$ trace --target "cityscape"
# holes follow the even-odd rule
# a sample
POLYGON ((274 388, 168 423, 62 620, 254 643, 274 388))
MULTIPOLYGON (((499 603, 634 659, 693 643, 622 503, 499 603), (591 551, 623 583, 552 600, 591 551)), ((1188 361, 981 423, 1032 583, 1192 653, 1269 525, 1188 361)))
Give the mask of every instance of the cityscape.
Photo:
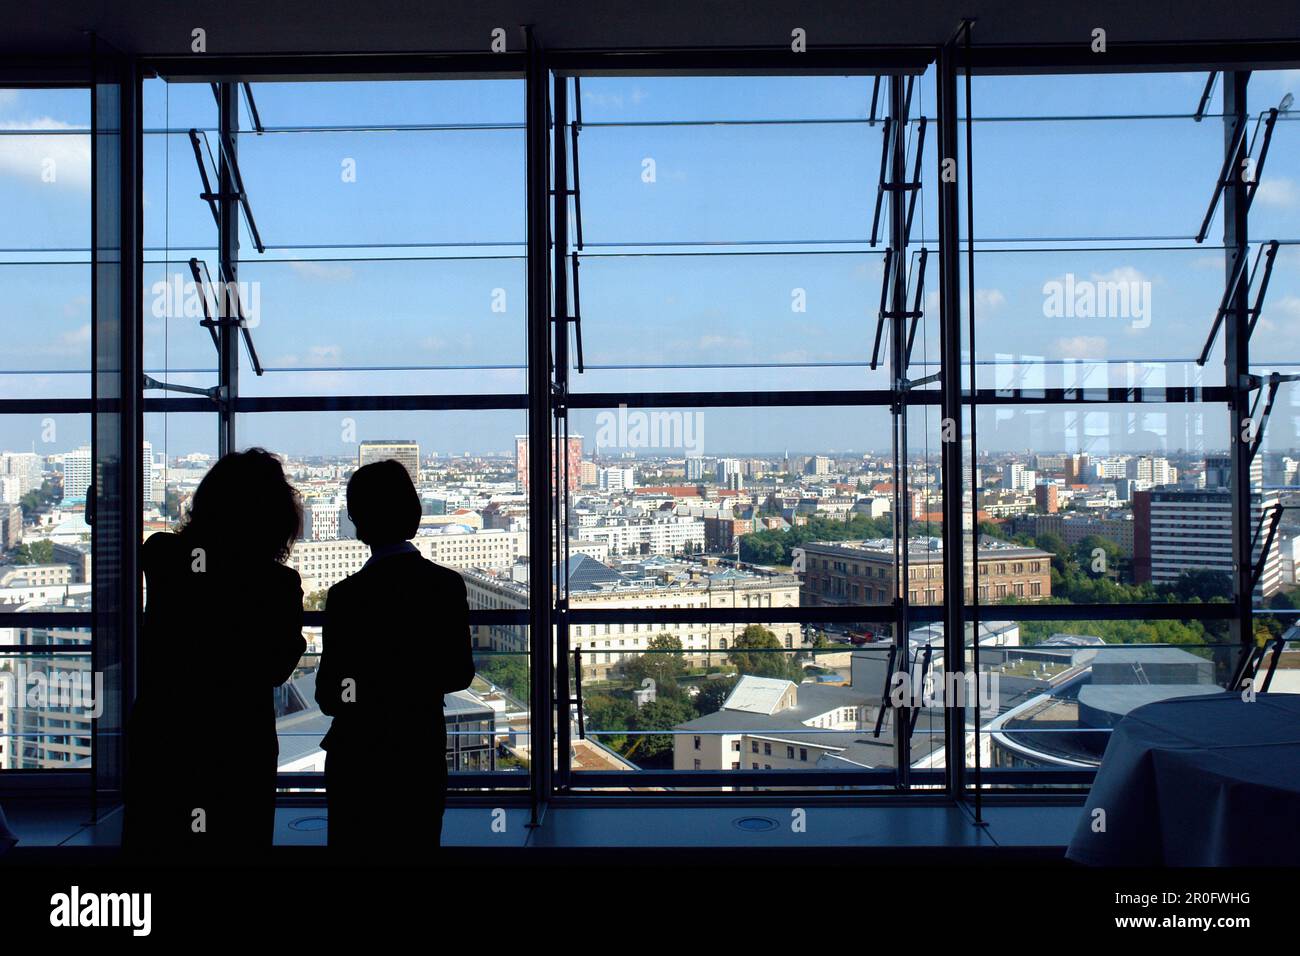
MULTIPOLYGON (((994 678, 993 701, 968 720, 968 758, 993 767, 1096 767, 1112 722, 1137 703, 1222 689, 1234 659, 1223 620, 1020 620, 1016 605, 1061 603, 1226 602, 1233 595, 1229 461, 1227 453, 981 453, 972 469, 967 445, 962 485, 965 532, 971 532, 972 486, 979 486, 977 570, 968 561, 962 601, 980 606, 981 678, 994 678)), ((551 591, 576 610, 866 607, 936 609, 944 603, 941 476, 936 457, 915 456, 897 472, 889 455, 800 453, 712 456, 604 449, 580 435, 569 435, 564 455, 553 456, 553 491, 567 535, 558 546, 551 591)), ((566 638, 581 679, 581 699, 570 708, 572 767, 597 770, 890 769, 897 762, 890 691, 892 623, 683 623, 571 624, 566 638)), ((284 465, 303 502, 303 529, 286 563, 301 576, 306 611, 323 610, 329 588, 362 567, 369 555, 346 514, 347 476, 366 462, 394 459, 408 469, 424 512, 414 543, 422 555, 462 574, 472 611, 527 610, 529 599, 529 438, 517 435, 514 450, 491 454, 438 454, 404 438, 361 439, 353 456, 285 456, 284 465)), ((93 469, 88 445, 57 453, 0 453, 0 528, 6 555, 0 569, 0 614, 89 610, 92 561, 85 503, 93 469)), ((6 640, 38 652, 0 663, 0 770, 84 767, 91 755, 91 712, 85 705, 30 697, 30 687, 89 678, 90 655, 40 656, 41 648, 89 646, 84 628, 24 627, 12 616, 6 640)), ((448 768, 453 772, 527 773, 530 757, 529 660, 536 649, 525 625, 491 623, 471 626, 478 673, 470 689, 445 696, 448 768)), ((912 768, 941 769, 944 759, 943 625, 932 616, 911 625, 906 672, 921 689, 909 738, 912 768)), ((313 702, 321 628, 307 627, 308 651, 277 697, 281 773, 320 772, 320 740, 330 723, 313 702)), ((1256 615, 1257 641, 1279 636, 1299 603, 1300 527, 1282 518, 1274 535, 1257 535, 1255 606, 1280 613, 1256 615)), ((209 453, 162 455, 144 443, 144 536, 177 528, 213 458, 209 453)), ((1251 506, 1261 526, 1300 496, 1300 454, 1257 457, 1251 469, 1251 506)), ((1300 685, 1287 660, 1274 686, 1300 685)))

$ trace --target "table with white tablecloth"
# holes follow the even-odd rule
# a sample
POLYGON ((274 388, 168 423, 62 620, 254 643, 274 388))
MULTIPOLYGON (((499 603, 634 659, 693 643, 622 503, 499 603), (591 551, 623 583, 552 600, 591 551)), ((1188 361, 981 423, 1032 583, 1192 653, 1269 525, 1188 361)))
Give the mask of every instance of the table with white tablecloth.
POLYGON ((1084 811, 1066 855, 1075 862, 1103 866, 1219 866, 1300 865, 1300 695, 1260 694, 1247 702, 1238 692, 1167 700, 1138 707, 1121 720, 1112 733, 1084 811))

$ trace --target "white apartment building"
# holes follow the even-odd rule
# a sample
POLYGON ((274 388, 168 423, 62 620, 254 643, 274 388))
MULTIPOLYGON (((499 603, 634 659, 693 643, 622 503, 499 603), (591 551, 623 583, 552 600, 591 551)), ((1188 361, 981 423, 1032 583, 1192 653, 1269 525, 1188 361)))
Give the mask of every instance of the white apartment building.
MULTIPOLYGON (((471 568, 508 569, 518 560, 527 556, 527 534, 522 532, 493 529, 478 531, 448 529, 415 536, 413 543, 424 557, 443 566, 459 569, 471 568)), ((305 593, 325 590, 362 568, 371 555, 370 547, 357 539, 341 539, 297 542, 286 563, 301 575, 305 593)))
POLYGON ((600 468, 598 472, 598 489, 604 492, 612 492, 629 491, 635 488, 634 469, 630 467, 617 466, 613 467, 600 468))
POLYGON ((705 542, 705 522, 698 518, 674 515, 667 518, 655 517, 647 520, 631 521, 609 520, 602 523, 586 524, 579 529, 582 540, 598 542, 605 545, 610 555, 665 555, 680 554, 689 549, 696 552, 703 551, 705 542))
MULTIPOLYGON (((797 607, 799 603, 799 579, 792 575, 761 576, 732 570, 683 581, 670 582, 627 576, 590 559, 570 557, 570 607, 574 610, 622 608, 740 608, 797 607)), ((664 632, 680 640, 685 660, 694 667, 723 662, 723 655, 748 625, 691 622, 573 624, 570 628, 570 645, 582 652, 584 679, 603 680, 613 676, 622 663, 643 654, 653 639, 664 632)), ((525 583, 503 579, 475 570, 462 571, 471 610, 527 609, 530 594, 525 583)), ((529 651, 528 628, 515 625, 481 625, 471 628, 476 648, 519 653, 529 651)), ((787 649, 798 650, 804 645, 799 623, 764 624, 787 649)))
POLYGON ((304 541, 328 541, 342 538, 355 539, 355 527, 347 516, 345 499, 339 496, 310 498, 304 505, 302 537, 304 541))
MULTIPOLYGON (((63 455, 63 492, 65 500, 84 500, 94 480, 92 451, 88 444, 63 455)), ((142 504, 146 508, 154 502, 154 465, 152 444, 145 440, 142 444, 142 504)))

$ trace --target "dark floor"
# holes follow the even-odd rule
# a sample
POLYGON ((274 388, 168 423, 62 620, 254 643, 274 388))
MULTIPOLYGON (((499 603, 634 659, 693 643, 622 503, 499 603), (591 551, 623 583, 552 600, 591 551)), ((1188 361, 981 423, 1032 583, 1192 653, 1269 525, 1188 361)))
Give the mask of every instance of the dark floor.
MULTIPOLYGON (((886 853, 945 854, 980 859, 1059 861, 1081 812, 1077 805, 1025 804, 984 806, 985 826, 977 826, 968 807, 953 805, 808 806, 804 808, 747 806, 550 807, 538 827, 530 828, 527 808, 458 807, 446 810, 442 843, 449 848, 478 848, 524 858, 611 855, 628 862, 668 852, 678 855, 695 851, 740 851, 799 857, 804 852, 886 853)), ((21 843, 11 852, 9 862, 58 860, 87 853, 111 860, 120 838, 120 811, 110 811, 97 823, 90 822, 88 807, 68 802, 5 802, 5 812, 21 843)), ((326 819, 323 807, 283 807, 277 810, 276 845, 292 856, 325 845, 326 819)), ((394 840, 420 826, 416 813, 393 816, 394 840)))

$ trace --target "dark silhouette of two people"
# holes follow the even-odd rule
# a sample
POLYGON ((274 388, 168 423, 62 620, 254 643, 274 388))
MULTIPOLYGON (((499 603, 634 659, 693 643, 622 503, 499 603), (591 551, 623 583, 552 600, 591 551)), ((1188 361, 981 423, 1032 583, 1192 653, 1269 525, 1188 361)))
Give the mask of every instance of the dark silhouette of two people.
MULTIPOLYGON (((302 504, 275 455, 256 448, 223 456, 203 478, 181 530, 151 535, 141 553, 148 594, 140 642, 137 695, 127 726, 123 844, 131 855, 148 860, 248 863, 265 857, 273 843, 278 751, 274 691, 292 676, 305 650, 300 575, 284 564, 301 530, 302 504)), ((465 587, 460 575, 424 559, 410 542, 418 530, 422 506, 409 475, 396 460, 362 466, 347 487, 348 514, 373 555, 361 570, 335 585, 328 593, 316 698, 323 712, 335 718, 325 738, 329 847, 341 860, 425 862, 440 843, 447 778, 442 694, 468 687, 474 675, 465 587), (395 821, 395 797, 419 809, 410 821, 395 821)))

